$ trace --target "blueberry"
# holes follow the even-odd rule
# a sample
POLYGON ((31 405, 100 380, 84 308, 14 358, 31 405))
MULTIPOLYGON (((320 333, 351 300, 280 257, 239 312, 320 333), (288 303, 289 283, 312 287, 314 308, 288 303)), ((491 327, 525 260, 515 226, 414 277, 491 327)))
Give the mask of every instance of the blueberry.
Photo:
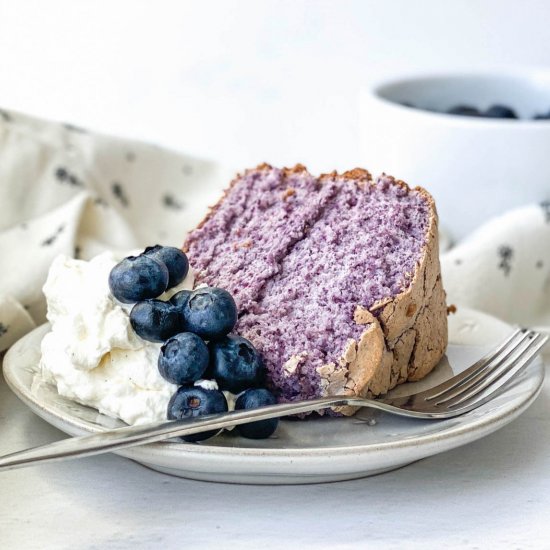
POLYGON ((191 384, 201 378, 208 367, 209 359, 209 354, 207 346, 202 339, 193 333, 184 332, 178 334, 167 340, 161 348, 158 363, 158 368, 161 375, 168 381, 178 385, 184 385, 191 384))
POLYGON ((131 256, 126 258, 113 267, 109 275, 109 284, 111 292, 115 298, 124 303, 131 303, 153 298, 157 297, 165 291, 167 287, 169 278, 169 274, 168 270, 164 264, 151 257, 141 255, 139 256, 131 256))
POLYGON ((189 268, 189 263, 186 254, 181 250, 175 247, 165 247, 158 245, 147 247, 143 254, 165 264, 169 273, 169 277, 168 288, 172 288, 181 282, 187 275, 189 268))
POLYGON ((235 326, 237 319, 237 308, 234 300, 230 294, 224 289, 212 287, 206 287, 195 290, 189 298, 182 311, 185 321, 186 330, 194 333, 205 339, 210 340, 222 338, 230 332, 235 326))
POLYGON ((178 333, 183 331, 182 321, 181 316, 176 308, 171 303, 158 300, 145 300, 137 303, 132 309, 130 313, 130 322, 135 332, 144 339, 155 342, 162 342, 178 333))
POLYGON ((517 119, 518 117, 514 110, 504 105, 500 105, 496 104, 497 105, 493 105, 482 114, 482 116, 493 118, 513 119, 517 119))
POLYGON ((550 112, 547 113, 537 114, 533 116, 533 120, 550 120, 550 112))
POLYGON ((172 303, 179 311, 183 313, 183 310, 193 292, 189 290, 182 290, 174 294, 170 299, 170 303, 172 303))
POLYGON ((210 357, 210 363, 208 371, 208 378, 215 378, 220 388, 236 394, 248 388, 261 386, 265 378, 265 371, 259 354, 250 341, 239 336, 231 335, 219 341, 213 341, 209 343, 210 357))
MULTIPOLYGON (((220 413, 228 411, 228 407, 226 399, 222 392, 217 390, 207 390, 197 386, 181 386, 171 398, 168 404, 167 415, 168 419, 175 419, 194 418, 203 415, 220 413)), ((200 441, 215 436, 220 430, 211 430, 206 432, 181 437, 184 440, 190 442, 200 441)))
POLYGON ((480 113, 477 108, 471 106, 463 105, 458 105, 446 111, 449 114, 464 116, 480 116, 480 113))
MULTIPOLYGON (((276 404, 277 400, 273 394, 269 390, 262 388, 256 389, 248 389, 239 396, 235 404, 235 410, 252 409, 259 407, 276 404)), ((251 439, 264 439, 270 437, 275 431, 278 425, 279 418, 272 418, 235 426, 241 436, 251 439)))

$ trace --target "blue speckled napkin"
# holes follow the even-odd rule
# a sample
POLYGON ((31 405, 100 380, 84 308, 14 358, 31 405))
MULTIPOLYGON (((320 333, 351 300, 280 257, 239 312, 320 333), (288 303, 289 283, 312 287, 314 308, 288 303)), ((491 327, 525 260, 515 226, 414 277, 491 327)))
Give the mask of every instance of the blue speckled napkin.
POLYGON ((4 350, 35 326, 45 321, 45 304, 42 292, 42 286, 53 258, 60 253, 87 259, 106 249, 125 251, 156 243, 180 246, 186 230, 197 224, 204 214, 205 206, 215 200, 221 188, 227 183, 230 172, 215 164, 145 144, 98 135, 70 125, 43 121, 19 114, 0 110, 0 351, 4 350), (185 200, 191 186, 194 190, 193 197, 200 197, 200 207, 185 200))
MULTIPOLYGON (((0 351, 4 350, 28 331, 45 320, 45 305, 42 293, 42 286, 53 258, 60 253, 87 259, 106 249, 128 250, 156 243, 180 245, 186 230, 194 226, 204 215, 206 205, 213 203, 232 175, 232 170, 149 145, 94 134, 74 126, 42 121, 15 113, 0 110, 0 351), (185 198, 192 187, 192 205, 185 198)), ((442 254, 443 277, 449 303, 481 310, 508 321, 532 326, 550 325, 550 204, 525 206, 490 221, 466 240, 442 254)))
POLYGON ((468 237, 441 255, 443 280, 448 302, 481 310, 510 323, 539 328, 546 331, 550 331, 550 201, 537 205, 527 205, 510 211, 487 222, 468 237))

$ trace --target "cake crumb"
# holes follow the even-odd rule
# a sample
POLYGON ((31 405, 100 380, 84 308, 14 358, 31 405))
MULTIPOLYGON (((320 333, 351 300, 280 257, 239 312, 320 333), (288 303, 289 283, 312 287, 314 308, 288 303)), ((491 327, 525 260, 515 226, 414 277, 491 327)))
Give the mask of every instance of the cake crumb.
POLYGON ((345 350, 343 354, 338 361, 341 366, 344 367, 348 364, 354 361, 357 355, 357 347, 355 339, 349 338, 347 342, 345 350))
POLYGON ((296 194, 296 190, 294 188, 290 187, 288 187, 282 194, 282 199, 285 200, 292 196, 293 196, 296 194))
POLYGON ((354 319, 355 323, 360 325, 364 325, 375 322, 375 319, 371 312, 359 305, 355 309, 354 315, 354 319))
POLYGON ((299 364, 307 358, 308 354, 307 352, 302 352, 302 353, 294 355, 288 360, 283 364, 283 370, 286 376, 294 375, 299 364))
POLYGON ((253 244, 251 239, 247 239, 247 240, 238 243, 234 243, 233 246, 234 250, 236 250, 240 248, 247 248, 245 249, 251 248, 252 244, 253 244))
POLYGON ((455 314, 457 310, 457 307, 453 304, 452 304, 447 307, 447 314, 455 314))

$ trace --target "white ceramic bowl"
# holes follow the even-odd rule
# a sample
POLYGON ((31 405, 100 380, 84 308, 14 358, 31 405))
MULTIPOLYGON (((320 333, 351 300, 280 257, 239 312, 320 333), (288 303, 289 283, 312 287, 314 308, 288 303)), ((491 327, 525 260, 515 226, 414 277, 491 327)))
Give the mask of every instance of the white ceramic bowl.
POLYGON ((426 187, 435 197, 442 225, 456 238, 461 238, 488 218, 518 205, 550 199, 550 120, 530 120, 536 114, 550 112, 550 70, 517 70, 504 72, 463 73, 405 77, 378 83, 362 95, 360 105, 361 151, 363 164, 376 173, 384 171, 408 182, 426 187), (504 104, 513 108, 522 118, 518 120, 495 119, 447 115, 443 111, 458 105, 471 105, 484 110, 493 104, 504 104), (403 103, 413 104, 416 108, 406 107, 403 103))

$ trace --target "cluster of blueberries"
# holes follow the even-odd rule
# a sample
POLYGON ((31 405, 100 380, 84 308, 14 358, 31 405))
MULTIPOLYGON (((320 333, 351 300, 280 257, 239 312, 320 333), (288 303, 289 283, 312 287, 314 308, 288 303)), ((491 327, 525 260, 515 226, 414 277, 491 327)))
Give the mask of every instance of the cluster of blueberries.
POLYGON ((458 105, 448 110, 447 113, 456 115, 489 118, 512 119, 517 119, 519 118, 514 110, 508 106, 496 104, 491 106, 485 111, 480 110, 475 107, 466 105, 458 105))
MULTIPOLYGON (((221 288, 209 287, 178 291, 168 302, 157 298, 166 291, 178 285, 187 275, 189 264, 185 253, 176 248, 157 245, 146 249, 142 254, 125 258, 113 268, 109 276, 109 286, 114 297, 122 303, 135 303, 130 313, 130 322, 135 332, 145 340, 163 343, 158 360, 159 373, 168 381, 180 386, 169 402, 167 415, 170 420, 228 411, 228 404, 223 391, 238 394, 234 409, 249 409, 277 403, 275 396, 263 386, 265 379, 265 370, 258 352, 247 339, 230 334, 237 321, 237 307, 230 293, 221 288), (219 390, 209 389, 207 385, 193 385, 200 380, 216 380, 219 390)), ((236 428, 243 437, 258 439, 266 438, 274 433, 279 419, 269 419, 240 425, 236 428)), ((187 441, 200 441, 216 435, 217 431, 208 431, 203 433, 182 437, 187 441)))
MULTIPOLYGON (((494 104, 484 111, 470 105, 457 105, 444 112, 450 114, 464 116, 487 118, 510 119, 519 119, 519 117, 512 107, 500 104, 494 104)), ((536 114, 531 118, 534 120, 550 120, 550 110, 549 112, 536 114)), ((407 103, 403 103, 404 106, 415 108, 414 105, 407 103)))

